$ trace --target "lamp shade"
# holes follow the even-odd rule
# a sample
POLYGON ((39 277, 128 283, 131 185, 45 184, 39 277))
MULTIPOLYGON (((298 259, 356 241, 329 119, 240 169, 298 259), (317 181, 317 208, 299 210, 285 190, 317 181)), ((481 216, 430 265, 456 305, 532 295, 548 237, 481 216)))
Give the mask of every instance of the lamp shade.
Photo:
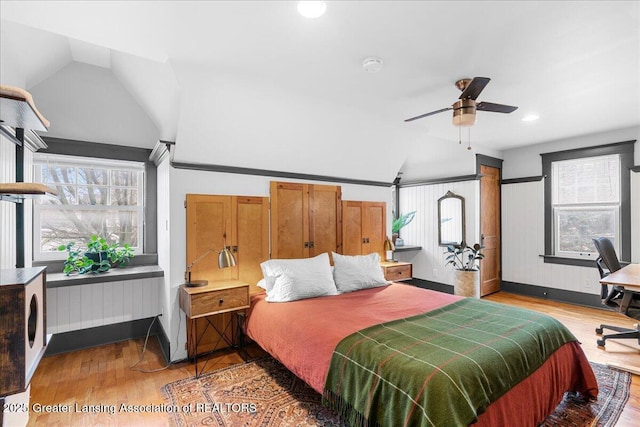
POLYGON ((191 280, 191 274, 193 266, 196 264, 209 254, 213 252, 219 253, 218 260, 218 266, 220 269, 225 268, 232 267, 236 265, 236 260, 232 253, 228 247, 224 246, 222 250, 218 251, 212 248, 207 250, 201 255, 197 259, 187 266, 187 270, 185 274, 186 281, 185 286, 190 287, 194 287, 205 286, 208 284, 208 280, 191 280))
POLYGON ((236 265, 236 261, 235 258, 231 252, 226 246, 222 251, 220 251, 218 258, 218 265, 220 269, 225 268, 232 267, 236 265))

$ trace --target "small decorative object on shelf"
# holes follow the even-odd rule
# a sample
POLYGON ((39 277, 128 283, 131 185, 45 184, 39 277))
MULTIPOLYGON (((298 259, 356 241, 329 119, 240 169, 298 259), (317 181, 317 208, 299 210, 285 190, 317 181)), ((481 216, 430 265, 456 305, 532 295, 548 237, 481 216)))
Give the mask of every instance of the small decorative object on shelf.
POLYGON ((396 238, 395 246, 400 247, 404 246, 404 242, 402 238, 398 237, 399 238, 396 238))
POLYGON ((397 246, 403 246, 397 243, 400 229, 401 229, 410 223, 415 217, 417 211, 413 211, 408 213, 401 215, 393 220, 392 225, 392 237, 393 243, 397 246))

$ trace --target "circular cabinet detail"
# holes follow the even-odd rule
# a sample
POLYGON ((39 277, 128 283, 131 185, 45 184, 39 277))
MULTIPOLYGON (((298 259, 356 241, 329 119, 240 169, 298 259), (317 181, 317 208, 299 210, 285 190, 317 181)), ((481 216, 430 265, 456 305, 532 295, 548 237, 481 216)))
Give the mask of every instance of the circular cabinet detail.
POLYGON ((27 331, 28 337, 29 346, 32 348, 36 337, 36 333, 38 324, 38 303, 36 295, 34 294, 31 299, 29 311, 27 331))

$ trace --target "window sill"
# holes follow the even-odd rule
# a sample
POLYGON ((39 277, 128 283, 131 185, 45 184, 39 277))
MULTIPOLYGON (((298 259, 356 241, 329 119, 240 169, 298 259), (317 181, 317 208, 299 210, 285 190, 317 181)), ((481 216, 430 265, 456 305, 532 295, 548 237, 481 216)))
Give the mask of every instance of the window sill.
POLYGON ((583 267, 596 268, 595 259, 582 259, 562 257, 553 255, 538 255, 544 259, 544 263, 567 265, 579 266, 583 267))
POLYGON ((80 275, 76 274, 67 276, 63 273, 47 273, 47 288, 54 288, 90 284, 111 282, 129 280, 140 279, 164 276, 164 272, 158 265, 147 265, 145 266, 134 266, 121 268, 115 267, 104 273, 94 274, 93 273, 80 275))

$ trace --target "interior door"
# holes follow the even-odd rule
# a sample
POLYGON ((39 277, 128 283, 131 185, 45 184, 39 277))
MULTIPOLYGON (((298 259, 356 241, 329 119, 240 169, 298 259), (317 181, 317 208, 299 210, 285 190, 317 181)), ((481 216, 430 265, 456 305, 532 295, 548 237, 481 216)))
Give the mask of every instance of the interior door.
POLYGON ((500 232, 501 216, 500 169, 493 167, 482 165, 480 167, 481 178, 480 182, 481 200, 481 243, 484 247, 482 251, 484 258, 481 262, 481 277, 480 290, 481 296, 496 292, 500 290, 501 273, 501 256, 500 243, 501 239, 500 232))

